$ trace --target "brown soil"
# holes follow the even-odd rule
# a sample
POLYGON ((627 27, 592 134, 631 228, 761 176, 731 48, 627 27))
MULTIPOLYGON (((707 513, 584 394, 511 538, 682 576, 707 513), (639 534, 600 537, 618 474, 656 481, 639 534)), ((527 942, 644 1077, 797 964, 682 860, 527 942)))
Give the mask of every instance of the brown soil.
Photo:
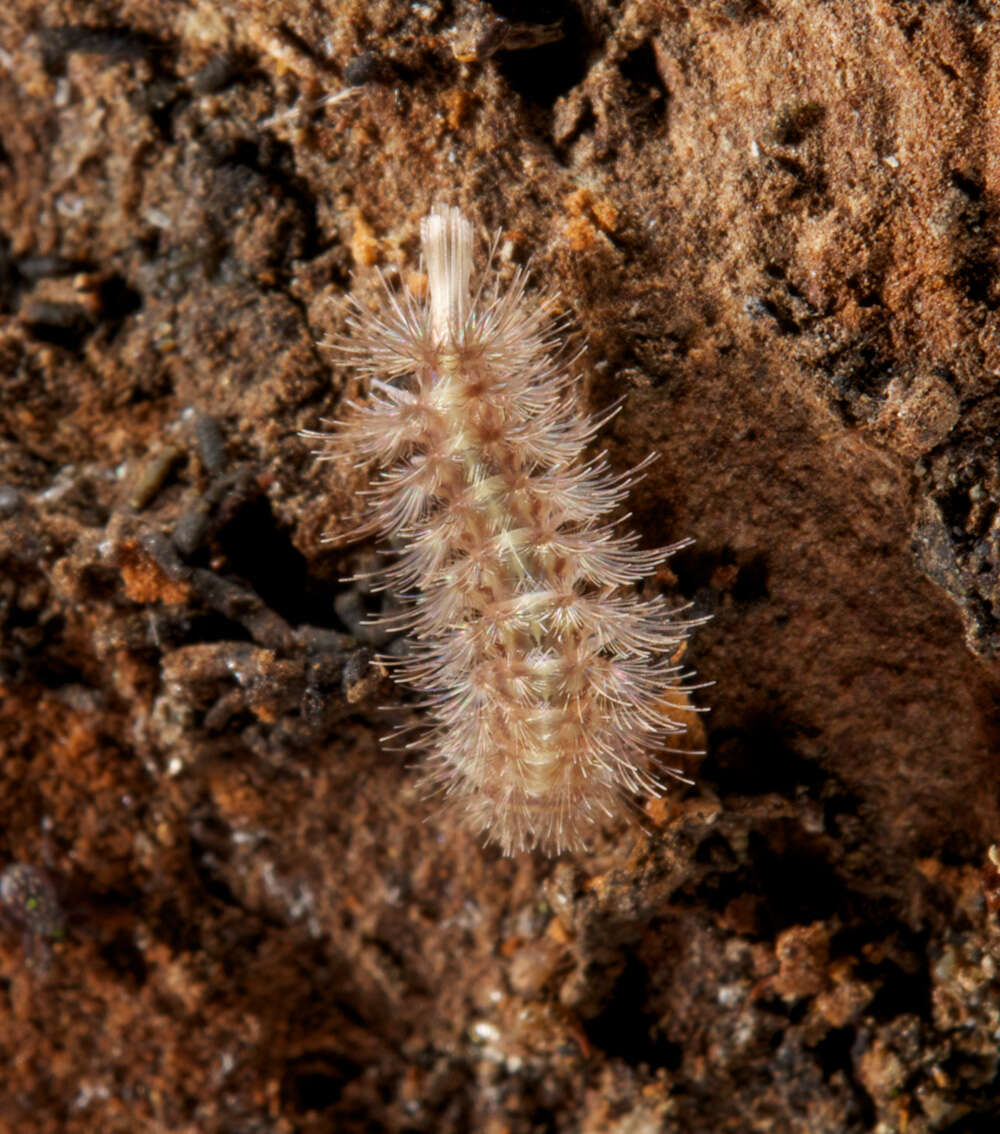
POLYGON ((1000 12, 991 1, 779 0, 470 2, 11 0, 0 22, 0 853, 8 925, 0 935, 0 1129, 14 1132, 455 1132, 988 1131, 1000 1122, 999 880, 986 852, 1000 834, 1000 259, 1000 12), (416 268, 418 220, 441 198, 462 206, 484 236, 502 230, 500 268, 533 256, 538 281, 558 289, 589 347, 582 376, 595 409, 625 394, 625 408, 602 440, 616 468, 661 454, 633 500, 633 522, 650 546, 691 534, 698 543, 672 561, 674 591, 711 619, 687 654, 712 687, 696 786, 647 805, 641 826, 608 830, 588 856, 505 859, 444 823, 420 794, 407 756, 378 746, 388 724, 414 710, 385 677, 357 615, 375 599, 341 580, 372 556, 370 545, 330 550, 320 539, 355 522, 361 477, 344 463, 315 467, 297 432, 333 415, 353 381, 317 343, 343 329, 346 300, 416 268))

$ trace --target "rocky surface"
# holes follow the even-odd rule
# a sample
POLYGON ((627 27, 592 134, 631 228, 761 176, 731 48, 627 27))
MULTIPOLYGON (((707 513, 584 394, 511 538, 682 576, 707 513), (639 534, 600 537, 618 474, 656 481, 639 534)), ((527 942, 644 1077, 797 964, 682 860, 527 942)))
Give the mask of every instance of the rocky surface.
POLYGON ((1000 835, 1000 471, 1000 263, 1000 6, 993 2, 758 2, 404 3, 400 0, 159 3, 12 2, 0 20, 0 954, 0 1127, 20 1132, 618 1131, 988 1131, 998 1124, 999 878, 986 850, 1000 835), (360 621, 379 599, 339 580, 371 560, 373 548, 323 545, 357 520, 360 476, 347 462, 316 468, 296 432, 332 415, 354 381, 318 343, 343 330, 347 294, 369 301, 381 271, 415 287, 418 219, 440 198, 463 206, 486 238, 500 229, 499 269, 533 258, 537 280, 558 290, 589 349, 580 370, 595 409, 625 394, 624 409, 601 441, 617 467, 660 453, 634 498, 633 522, 650 543, 695 536, 663 582, 711 620, 687 655, 713 686, 696 780, 578 857, 505 859, 440 823, 402 755, 378 746, 387 721, 413 712, 372 656, 382 643, 360 621))

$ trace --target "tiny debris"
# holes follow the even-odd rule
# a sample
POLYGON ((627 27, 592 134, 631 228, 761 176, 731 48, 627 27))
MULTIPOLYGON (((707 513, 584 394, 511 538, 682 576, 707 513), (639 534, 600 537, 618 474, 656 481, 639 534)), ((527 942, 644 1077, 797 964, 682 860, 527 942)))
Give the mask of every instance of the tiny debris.
POLYGON ((17 272, 25 280, 34 282, 46 278, 72 276, 88 271, 88 265, 83 261, 56 255, 30 255, 19 258, 16 263, 17 272))
POLYGON ((378 54, 372 51, 366 51, 349 60, 345 67, 344 74, 345 82, 350 86, 360 86, 370 82, 378 82, 384 77, 385 67, 384 62, 378 54))
POLYGON ((0 518, 12 515, 20 509, 24 502, 24 495, 18 488, 11 485, 0 485, 0 518))
POLYGON ((982 874, 984 895, 988 911, 992 914, 1000 913, 1000 846, 994 844, 988 850, 987 861, 984 866, 982 874))
POLYGON ((202 410, 195 410, 193 429, 199 457, 206 473, 215 477, 224 471, 226 464, 226 451, 224 438, 216 421, 202 410))
POLYGON ((44 966, 47 962, 50 942, 61 938, 65 931, 64 916, 51 879, 44 870, 27 863, 11 863, 0 875, 0 916, 23 931, 24 951, 30 960, 39 959, 44 966))
POLYGON ((348 656, 343 668, 342 687, 348 704, 357 704, 372 694, 378 686, 385 671, 381 666, 373 666, 372 652, 363 646, 348 656))
POLYGON ((149 455, 142 465, 128 499, 129 506, 138 511, 143 511, 153 501, 164 485, 175 467, 185 456, 184 450, 176 446, 167 446, 156 451, 149 455))
POLYGON ((239 81, 246 69, 245 65, 235 53, 223 52, 210 60, 190 78, 190 88, 193 94, 198 95, 214 94, 239 81))
POLYGON ((503 51, 515 51, 528 50, 558 41, 564 37, 565 33, 561 22, 543 24, 510 21, 493 13, 477 12, 471 20, 455 28, 449 37, 451 49, 456 60, 463 63, 480 63, 503 51))

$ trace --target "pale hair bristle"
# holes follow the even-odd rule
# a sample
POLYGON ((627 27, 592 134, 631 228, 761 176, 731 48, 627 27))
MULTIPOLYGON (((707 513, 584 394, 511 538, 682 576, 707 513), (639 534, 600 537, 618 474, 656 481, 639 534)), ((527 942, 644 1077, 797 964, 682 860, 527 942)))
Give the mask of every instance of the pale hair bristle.
POLYGON ((622 813, 630 795, 662 795, 662 774, 679 775, 657 762, 668 741, 684 732, 689 676, 674 661, 693 622, 681 621, 660 596, 642 599, 629 590, 683 543, 652 551, 638 549, 636 535, 619 533, 608 515, 619 508, 642 467, 615 475, 603 455, 587 460, 586 447, 605 420, 591 419, 579 408, 573 375, 564 362, 552 295, 526 295, 526 272, 519 270, 504 291, 489 270, 473 296, 473 229, 459 209, 438 205, 420 224, 428 287, 425 301, 388 290, 379 315, 355 307, 341 354, 370 380, 371 393, 332 435, 308 434, 381 470, 369 487, 370 517, 356 535, 378 532, 402 547, 394 564, 380 573, 376 586, 394 591, 406 610, 385 623, 410 632, 410 652, 401 660, 387 659, 399 679, 421 692, 429 716, 427 778, 464 822, 511 853, 536 846, 549 853, 580 849, 601 823, 622 813))

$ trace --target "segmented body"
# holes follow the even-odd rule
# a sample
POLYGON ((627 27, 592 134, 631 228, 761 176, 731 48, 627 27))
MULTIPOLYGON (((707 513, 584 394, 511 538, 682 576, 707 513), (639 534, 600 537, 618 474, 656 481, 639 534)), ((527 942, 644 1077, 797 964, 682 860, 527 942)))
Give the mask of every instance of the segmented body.
POLYGON ((396 664, 396 677, 423 693, 429 722, 427 774, 469 826, 497 841, 507 854, 536 845, 549 852, 578 848, 605 817, 616 816, 630 793, 663 794, 656 758, 670 738, 684 732, 685 677, 675 662, 689 627, 657 597, 642 599, 630 590, 679 545, 648 552, 608 520, 626 497, 636 471, 615 476, 602 456, 587 460, 587 446, 602 424, 582 412, 553 318, 553 298, 529 295, 522 271, 502 293, 488 275, 472 295, 472 227, 457 209, 438 207, 421 223, 428 282, 427 301, 389 292, 382 314, 354 313, 347 359, 370 377, 371 394, 333 434, 333 448, 382 469, 370 486, 371 516, 363 531, 377 531, 404 549, 378 582, 401 598, 406 612, 392 624, 410 633, 411 651, 396 664))

